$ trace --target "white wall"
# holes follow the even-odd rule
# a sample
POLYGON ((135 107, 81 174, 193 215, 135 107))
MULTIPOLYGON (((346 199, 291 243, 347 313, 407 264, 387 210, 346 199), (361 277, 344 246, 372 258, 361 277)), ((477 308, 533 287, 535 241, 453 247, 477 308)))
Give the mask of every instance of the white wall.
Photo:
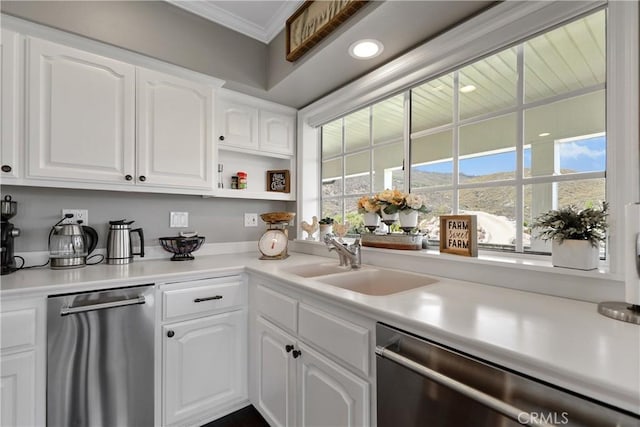
MULTIPOLYGON (((295 211, 295 204, 291 202, 205 198, 193 196, 146 193, 138 193, 11 186, 2 185, 0 189, 3 197, 8 194, 18 203, 18 214, 10 221, 21 230, 21 235, 15 239, 15 252, 46 251, 48 236, 51 226, 61 218, 61 209, 66 208, 88 209, 89 225, 95 228, 99 235, 98 248, 105 248, 108 221, 122 219, 135 220, 134 227, 143 227, 146 245, 159 246, 157 238, 167 236, 177 236, 178 232, 185 229, 169 228, 169 216, 171 211, 189 212, 189 230, 194 230, 206 237, 206 243, 215 243, 241 241, 257 241, 265 229, 264 223, 259 219, 257 228, 244 228, 244 213, 261 213, 275 211, 295 211)), ((290 235, 294 237, 293 228, 290 235)))

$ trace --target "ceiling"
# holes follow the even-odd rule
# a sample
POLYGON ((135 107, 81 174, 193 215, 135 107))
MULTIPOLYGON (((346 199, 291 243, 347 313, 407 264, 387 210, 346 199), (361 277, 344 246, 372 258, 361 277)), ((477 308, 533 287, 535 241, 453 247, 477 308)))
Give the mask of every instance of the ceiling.
POLYGON ((287 19, 303 2, 303 0, 289 0, 285 1, 275 0, 264 0, 260 1, 250 0, 223 1, 215 0, 165 0, 170 3, 183 9, 267 44, 282 30, 287 19))
POLYGON ((313 102, 407 52, 429 39, 493 5, 496 1, 480 0, 430 0, 426 1, 404 0, 369 1, 366 5, 294 63, 285 61, 285 39, 282 33, 287 19, 304 2, 300 0, 229 1, 225 0, 165 0, 172 4, 267 44, 268 60, 265 69, 267 83, 265 88, 250 87, 228 80, 224 87, 297 108, 301 108, 313 102), (356 41, 365 38, 377 39, 383 43, 384 49, 381 55, 365 61, 352 58, 348 53, 349 46, 356 41))

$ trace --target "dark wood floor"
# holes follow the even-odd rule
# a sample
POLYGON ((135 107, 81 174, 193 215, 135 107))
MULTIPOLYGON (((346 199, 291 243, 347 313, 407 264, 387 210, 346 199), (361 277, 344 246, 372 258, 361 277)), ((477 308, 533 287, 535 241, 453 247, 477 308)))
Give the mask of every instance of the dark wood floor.
POLYGON ((269 427, 269 425, 259 413, 252 405, 248 406, 217 420, 207 424, 201 427, 269 427))

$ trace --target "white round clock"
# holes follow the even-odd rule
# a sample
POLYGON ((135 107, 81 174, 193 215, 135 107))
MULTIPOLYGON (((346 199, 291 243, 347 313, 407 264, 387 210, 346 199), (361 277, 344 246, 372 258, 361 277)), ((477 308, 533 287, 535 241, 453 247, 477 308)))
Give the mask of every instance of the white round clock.
POLYGON ((288 237, 285 231, 281 229, 269 229, 260 237, 258 244, 259 250, 262 255, 261 259, 283 259, 288 257, 287 249, 288 241, 288 237))

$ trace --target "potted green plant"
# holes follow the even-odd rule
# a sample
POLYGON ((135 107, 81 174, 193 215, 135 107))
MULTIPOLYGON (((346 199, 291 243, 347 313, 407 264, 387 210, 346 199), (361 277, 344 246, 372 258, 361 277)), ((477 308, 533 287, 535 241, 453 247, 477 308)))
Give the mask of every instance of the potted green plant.
POLYGON ((607 202, 602 202, 601 207, 588 207, 584 209, 578 209, 574 204, 557 210, 551 210, 541 215, 534 220, 532 227, 543 230, 537 235, 544 240, 552 240, 552 262, 554 266, 586 270, 590 270, 598 268, 600 245, 606 238, 608 207, 607 202))
POLYGON ((319 222, 319 229, 320 231, 319 236, 321 243, 323 240, 325 235, 333 232, 332 228, 333 230, 334 219, 329 217, 324 217, 326 218, 322 218, 319 222))

